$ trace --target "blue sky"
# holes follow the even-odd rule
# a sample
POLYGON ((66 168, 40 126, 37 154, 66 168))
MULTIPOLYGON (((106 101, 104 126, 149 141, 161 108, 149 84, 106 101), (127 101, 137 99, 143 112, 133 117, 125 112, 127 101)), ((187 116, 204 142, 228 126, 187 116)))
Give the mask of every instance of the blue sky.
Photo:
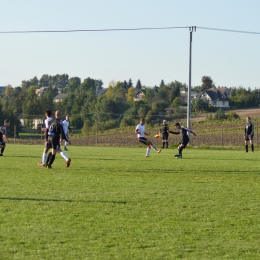
MULTIPOLYGON (((148 0, 36 0, 9 0, 1 1, 0 18, 0 32, 14 31, 55 30, 87 30, 135 28, 184 27, 197 26, 197 31, 193 33, 192 52, 192 86, 201 85, 201 78, 205 75, 212 78, 216 86, 260 88, 260 57, 259 50, 260 42, 260 18, 259 14, 260 6, 260 0, 220 0, 216 1, 202 0, 148 0), (253 32, 259 32, 258 34, 237 33, 203 29, 198 27, 215 28, 253 32)), ((23 80, 29 80, 35 76, 39 78, 44 74, 54 75, 66 73, 71 77, 102 79, 106 88, 111 80, 122 81, 131 79, 135 85, 139 78, 144 86, 160 85, 162 78, 166 84, 176 80, 185 83, 189 83, 189 28, 181 29, 101 32, 45 33, 11 34, 0 33, 0 87, 10 84, 14 87, 19 86, 23 80)))

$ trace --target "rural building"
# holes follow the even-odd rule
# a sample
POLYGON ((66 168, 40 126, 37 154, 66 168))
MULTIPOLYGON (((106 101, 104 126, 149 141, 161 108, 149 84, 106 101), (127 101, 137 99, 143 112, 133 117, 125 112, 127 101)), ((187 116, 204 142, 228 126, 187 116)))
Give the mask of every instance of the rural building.
POLYGON ((208 105, 219 108, 225 108, 229 107, 229 99, 226 93, 227 92, 221 92, 219 89, 213 88, 202 91, 200 94, 197 95, 196 99, 202 99, 208 102, 208 105))

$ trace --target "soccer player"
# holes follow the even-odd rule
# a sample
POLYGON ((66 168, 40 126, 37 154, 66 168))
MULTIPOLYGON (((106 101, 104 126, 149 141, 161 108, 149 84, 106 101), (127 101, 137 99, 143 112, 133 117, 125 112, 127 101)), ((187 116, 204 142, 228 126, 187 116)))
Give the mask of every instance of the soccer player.
POLYGON ((247 153, 248 151, 248 144, 252 145, 251 146, 251 151, 254 152, 254 146, 253 142, 254 136, 254 125, 251 121, 251 118, 250 117, 246 117, 246 122, 244 131, 245 143, 245 148, 247 153))
MULTIPOLYGON (((69 117, 69 115, 67 115, 65 120, 63 122, 64 131, 67 136, 68 136, 69 132, 70 130, 71 132, 69 117)), ((68 151, 67 146, 69 143, 70 142, 65 141, 64 144, 64 150, 68 151)))
POLYGON ((159 150, 153 145, 151 141, 147 140, 144 136, 145 135, 150 135, 150 133, 146 132, 145 129, 145 119, 141 119, 140 122, 141 123, 137 125, 135 131, 137 135, 138 141, 143 144, 147 146, 146 155, 146 157, 149 157, 150 153, 150 149, 153 148, 157 153, 158 154, 162 151, 160 150, 159 150))
MULTIPOLYGON (((44 127, 43 125, 42 131, 45 131, 45 144, 43 153, 42 158, 42 162, 38 163, 39 166, 43 167, 47 166, 46 164, 48 156, 48 152, 51 147, 50 146, 48 140, 48 136, 46 136, 46 132, 49 127, 49 123, 52 119, 51 115, 51 111, 50 110, 46 110, 45 113, 46 118, 44 122, 44 127)), ((71 159, 69 158, 68 157, 66 153, 60 149, 59 148, 59 153, 63 158, 66 162, 66 167, 69 167, 70 165, 71 159)))
POLYGON ((189 142, 189 137, 188 132, 192 133, 195 137, 196 135, 196 133, 191 129, 180 125, 180 123, 175 123, 175 127, 177 130, 176 132, 172 131, 169 131, 170 133, 175 134, 182 134, 182 139, 180 143, 179 144, 178 148, 179 154, 176 154, 175 157, 178 158, 182 158, 182 150, 186 147, 189 142))
MULTIPOLYGON (((46 137, 48 141, 48 145, 52 150, 52 152, 48 154, 46 165, 47 168, 52 168, 51 164, 52 165, 55 159, 56 154, 57 152, 61 152, 60 145, 60 141, 64 140, 68 142, 70 142, 68 138, 65 134, 62 121, 60 118, 61 118, 61 111, 57 110, 55 113, 55 118, 49 121, 48 127, 46 130, 46 137)), ((67 162, 66 163, 66 167, 70 166, 71 159, 68 158, 67 162)))
POLYGON ((163 150, 166 145, 166 148, 168 148, 168 144, 169 128, 166 120, 163 120, 163 124, 161 128, 160 127, 160 132, 162 135, 162 148, 163 150))
POLYGON ((6 146, 6 144, 4 140, 4 137, 8 143, 9 141, 7 137, 7 127, 11 126, 10 125, 10 121, 9 119, 5 119, 4 121, 4 125, 0 127, 0 143, 1 151, 0 156, 3 156, 4 151, 6 146))

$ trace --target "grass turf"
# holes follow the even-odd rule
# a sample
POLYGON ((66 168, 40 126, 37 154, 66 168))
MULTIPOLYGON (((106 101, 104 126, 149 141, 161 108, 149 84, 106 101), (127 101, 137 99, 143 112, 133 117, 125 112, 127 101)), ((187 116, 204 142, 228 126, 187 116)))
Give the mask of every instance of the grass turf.
POLYGON ((245 154, 242 149, 238 150, 194 149, 188 148, 183 151, 183 159, 175 159, 176 149, 164 149, 160 155, 151 150, 150 158, 145 158, 145 147, 137 148, 83 147, 69 146, 68 154, 72 160, 71 167, 65 168, 65 161, 58 155, 51 170, 36 165, 41 159, 43 146, 7 144, 4 156, 0 158, 1 171, 0 176, 0 259, 209 259, 258 259, 260 255, 260 179, 258 157, 258 152, 245 154))

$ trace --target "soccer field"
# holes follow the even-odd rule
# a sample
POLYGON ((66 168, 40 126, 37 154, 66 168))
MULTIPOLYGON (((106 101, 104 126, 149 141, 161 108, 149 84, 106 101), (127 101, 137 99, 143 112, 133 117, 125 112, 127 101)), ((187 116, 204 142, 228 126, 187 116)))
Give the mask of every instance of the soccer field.
POLYGON ((145 158, 145 147, 130 148, 69 146, 67 153, 72 160, 71 166, 66 169, 64 161, 58 154, 52 169, 39 167, 37 163, 41 160, 43 145, 29 145, 7 144, 4 156, 0 158, 1 171, 0 176, 0 259, 125 259, 260 259, 260 176, 259 151, 246 153, 242 150, 227 150, 186 148, 183 152, 183 159, 175 159, 176 149, 166 149, 157 155, 152 149, 150 158, 145 158))

